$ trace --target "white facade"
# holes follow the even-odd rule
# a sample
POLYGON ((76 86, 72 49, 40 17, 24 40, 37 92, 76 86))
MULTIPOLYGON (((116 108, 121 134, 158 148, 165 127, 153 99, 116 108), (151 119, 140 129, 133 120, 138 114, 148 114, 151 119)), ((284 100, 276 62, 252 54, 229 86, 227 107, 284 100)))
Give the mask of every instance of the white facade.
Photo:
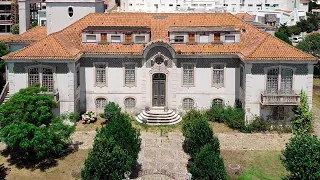
POLYGON ((190 0, 178 0, 174 1, 170 0, 122 0, 120 6, 121 11, 126 12, 183 12, 187 11, 204 12, 220 12, 222 11, 234 13, 234 14, 243 12, 254 13, 260 10, 264 10, 265 11, 279 9, 285 10, 289 10, 293 11, 295 8, 303 11, 308 12, 308 2, 303 0, 196 0, 198 1, 190 0))

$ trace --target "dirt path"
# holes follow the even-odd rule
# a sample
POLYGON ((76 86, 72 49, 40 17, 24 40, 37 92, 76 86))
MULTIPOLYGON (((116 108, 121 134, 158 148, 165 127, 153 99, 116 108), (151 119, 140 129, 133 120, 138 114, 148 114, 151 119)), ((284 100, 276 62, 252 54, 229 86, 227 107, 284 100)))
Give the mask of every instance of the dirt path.
POLYGON ((314 120, 313 125, 314 132, 320 139, 320 109, 318 108, 314 105, 312 108, 313 110, 313 122, 314 120))

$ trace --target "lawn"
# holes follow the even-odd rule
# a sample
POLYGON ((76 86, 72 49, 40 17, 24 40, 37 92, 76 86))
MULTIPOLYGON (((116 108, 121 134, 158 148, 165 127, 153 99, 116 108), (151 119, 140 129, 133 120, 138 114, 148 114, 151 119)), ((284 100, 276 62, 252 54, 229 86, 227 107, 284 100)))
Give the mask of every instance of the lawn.
POLYGON ((236 164, 240 165, 240 166, 243 171, 243 176, 238 180, 273 180, 282 179, 287 173, 281 162, 280 158, 281 152, 277 151, 244 151, 246 150, 233 151, 223 150, 221 153, 224 159, 226 167, 230 164, 236 164))
POLYGON ((18 169, 15 165, 11 165, 7 162, 7 158, 0 156, 0 165, 4 165, 5 168, 8 168, 6 172, 7 173, 6 180, 74 180, 78 178, 79 180, 80 176, 80 170, 83 165, 85 160, 87 157, 89 150, 78 150, 62 159, 58 159, 57 166, 48 169, 44 171, 42 171, 38 169, 28 169, 24 168, 22 169, 18 169))

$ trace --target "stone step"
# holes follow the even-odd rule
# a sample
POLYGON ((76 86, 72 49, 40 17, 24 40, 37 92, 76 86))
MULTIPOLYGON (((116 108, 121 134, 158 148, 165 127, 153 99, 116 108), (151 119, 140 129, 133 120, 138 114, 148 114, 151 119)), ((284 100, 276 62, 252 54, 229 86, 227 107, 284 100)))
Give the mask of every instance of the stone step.
POLYGON ((182 119, 181 117, 176 111, 172 110, 165 111, 160 109, 153 109, 149 111, 144 111, 144 110, 138 115, 136 116, 136 120, 141 123, 143 123, 146 121, 148 125, 170 125, 175 124, 181 121, 182 119))
POLYGON ((149 116, 142 113, 138 115, 140 119, 156 120, 168 120, 176 118, 176 117, 180 115, 175 113, 173 115, 169 116, 149 116))
MULTIPOLYGON (((178 117, 174 119, 169 121, 167 120, 163 121, 165 120, 161 120, 155 121, 157 120, 152 120, 147 122, 148 125, 173 125, 178 123, 183 119, 180 117, 178 117)), ((141 123, 143 123, 142 120, 137 117, 136 116, 136 120, 141 123)))
POLYGON ((143 114, 144 116, 151 117, 170 117, 175 115, 176 113, 173 111, 167 114, 157 114, 151 113, 144 111, 140 114, 143 114))

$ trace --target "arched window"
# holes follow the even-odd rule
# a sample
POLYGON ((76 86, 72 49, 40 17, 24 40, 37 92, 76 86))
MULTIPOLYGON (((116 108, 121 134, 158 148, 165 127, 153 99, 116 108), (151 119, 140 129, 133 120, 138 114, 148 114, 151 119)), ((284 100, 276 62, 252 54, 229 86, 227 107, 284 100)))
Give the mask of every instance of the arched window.
POLYGON ((104 98, 97 98, 95 102, 96 106, 96 109, 103 109, 107 104, 107 100, 104 98))
POLYGON ((223 106, 223 100, 219 98, 217 98, 213 100, 212 104, 218 106, 223 106))
POLYGON ((124 104, 125 102, 125 107, 126 109, 135 108, 136 104, 136 100, 135 99, 130 97, 131 98, 126 98, 124 104))
POLYGON ((183 105, 182 105, 184 110, 189 110, 194 108, 194 100, 190 98, 186 98, 184 99, 183 100, 183 105))
POLYGON ((73 8, 71 7, 68 8, 68 13, 69 17, 72 17, 74 12, 73 13, 73 8))

